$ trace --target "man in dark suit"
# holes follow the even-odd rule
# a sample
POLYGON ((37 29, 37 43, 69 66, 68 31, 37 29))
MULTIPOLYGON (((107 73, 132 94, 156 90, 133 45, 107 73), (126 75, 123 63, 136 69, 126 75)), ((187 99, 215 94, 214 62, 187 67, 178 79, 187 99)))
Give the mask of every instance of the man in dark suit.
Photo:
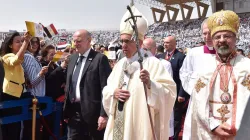
POLYGON ((91 49, 91 36, 89 32, 85 30, 80 30, 75 32, 73 36, 73 42, 76 48, 77 53, 72 55, 70 58, 67 70, 66 91, 65 102, 63 110, 64 110, 64 116, 68 121, 68 140, 103 140, 104 131, 107 121, 107 116, 103 108, 102 102, 102 91, 103 87, 107 85, 107 79, 111 71, 108 60, 106 56, 91 49))
POLYGON ((183 115, 185 115, 187 108, 187 102, 189 98, 189 96, 184 90, 182 86, 181 81, 179 75, 179 71, 182 66, 183 60, 185 59, 185 55, 177 50, 176 47, 176 41, 175 37, 171 36, 169 36, 164 39, 164 47, 166 51, 166 52, 158 56, 160 58, 170 61, 173 73, 173 78, 177 86, 177 99, 174 106, 174 139, 177 140, 178 138, 179 132, 181 131, 182 119, 183 115))

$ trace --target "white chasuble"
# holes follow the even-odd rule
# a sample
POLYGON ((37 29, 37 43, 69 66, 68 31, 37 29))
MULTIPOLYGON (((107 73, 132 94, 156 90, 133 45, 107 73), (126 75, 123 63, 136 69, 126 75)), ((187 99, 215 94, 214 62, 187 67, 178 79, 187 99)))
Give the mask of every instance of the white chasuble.
MULTIPOLYGON (((151 57, 144 57, 143 64, 143 68, 150 72, 151 87, 147 90, 148 104, 146 102, 144 90, 143 85, 139 77, 140 72, 140 68, 138 67, 134 70, 132 75, 130 77, 129 83, 127 89, 130 93, 129 99, 125 102, 123 110, 124 112, 124 123, 123 140, 152 140, 153 138, 150 123, 147 107, 147 104, 150 106, 150 112, 152 116, 153 124, 158 140, 168 140, 169 138, 168 131, 169 133, 169 121, 170 117, 176 97, 176 85, 171 77, 161 64, 157 58, 151 57)), ((121 59, 115 66, 113 70, 108 79, 107 86, 103 90, 103 105, 105 110, 109 117, 106 129, 105 131, 104 140, 113 140, 115 124, 115 115, 116 107, 118 100, 113 97, 115 89, 119 88, 119 82, 121 75, 123 71, 123 64, 128 62, 136 65, 134 66, 139 66, 138 60, 138 56, 137 54, 130 59, 126 58, 121 59)))

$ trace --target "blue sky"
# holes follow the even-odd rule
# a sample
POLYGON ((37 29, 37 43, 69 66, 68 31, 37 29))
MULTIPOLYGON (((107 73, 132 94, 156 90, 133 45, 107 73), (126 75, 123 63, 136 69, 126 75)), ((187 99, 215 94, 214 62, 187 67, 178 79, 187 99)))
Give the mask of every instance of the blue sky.
MULTIPOLYGON (((26 28, 25 24, 25 20, 31 21, 39 23, 40 22, 44 24, 45 26, 53 23, 57 29, 63 29, 74 30, 79 29, 98 30, 102 29, 105 30, 118 29, 122 17, 126 10, 126 6, 130 4, 130 0, 44 0, 40 1, 36 0, 0 0, 0 31, 16 30, 21 31, 26 28)), ((140 4, 136 4, 136 6, 145 16, 148 20, 151 25, 153 22, 153 18, 152 13, 149 7, 140 4)), ((195 17, 195 14, 192 16, 195 17)))

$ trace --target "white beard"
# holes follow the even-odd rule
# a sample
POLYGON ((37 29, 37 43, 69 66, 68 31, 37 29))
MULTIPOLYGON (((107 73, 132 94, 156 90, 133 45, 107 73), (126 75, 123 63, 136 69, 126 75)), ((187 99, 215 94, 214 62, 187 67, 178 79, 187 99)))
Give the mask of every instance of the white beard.
POLYGON ((223 56, 229 54, 230 54, 230 50, 229 46, 222 46, 218 48, 217 46, 218 50, 217 48, 217 53, 223 56))

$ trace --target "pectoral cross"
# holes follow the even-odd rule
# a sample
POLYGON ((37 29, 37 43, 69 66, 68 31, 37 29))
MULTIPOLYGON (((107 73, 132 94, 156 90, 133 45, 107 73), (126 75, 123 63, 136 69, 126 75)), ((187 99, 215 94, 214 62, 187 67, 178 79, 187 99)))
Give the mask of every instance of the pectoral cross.
POLYGON ((227 118, 225 118, 226 113, 227 114, 231 112, 229 111, 227 105, 222 105, 221 108, 218 109, 217 112, 220 113, 222 122, 223 123, 227 121, 227 118))

